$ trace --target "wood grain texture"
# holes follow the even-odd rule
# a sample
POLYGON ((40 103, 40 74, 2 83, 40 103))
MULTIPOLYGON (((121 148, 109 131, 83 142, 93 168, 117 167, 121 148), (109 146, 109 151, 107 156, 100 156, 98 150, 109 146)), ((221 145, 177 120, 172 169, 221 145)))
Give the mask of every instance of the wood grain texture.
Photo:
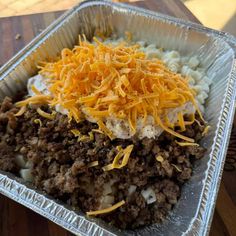
MULTIPOLYGON (((1 195, 0 196, 0 236, 13 236, 17 235, 22 236, 71 236, 72 234, 62 228, 23 206, 1 195)), ((52 12, 32 15, 4 18, 0 18, 0 65, 2 65, 27 44, 46 27, 64 12, 52 12), (21 35, 19 39, 15 38, 17 34, 21 35)), ((236 175, 235 167, 236 141, 236 129, 234 129, 231 138, 227 159, 226 168, 232 171, 225 171, 223 174, 223 179, 220 190, 210 234, 211 236, 236 235, 236 187, 235 183, 236 175)), ((148 0, 144 1, 135 2, 135 5, 155 11, 195 22, 200 23, 192 13, 178 0, 148 0)))

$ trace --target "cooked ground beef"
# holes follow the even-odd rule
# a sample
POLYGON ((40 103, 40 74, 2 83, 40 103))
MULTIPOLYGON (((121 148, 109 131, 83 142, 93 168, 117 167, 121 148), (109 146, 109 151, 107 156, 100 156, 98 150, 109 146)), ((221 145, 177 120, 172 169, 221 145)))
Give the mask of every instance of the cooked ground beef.
MULTIPOLYGON (((179 140, 165 132, 156 140, 145 138, 140 140, 135 137, 130 140, 123 140, 119 139, 111 140, 101 133, 93 132, 94 138, 79 141, 70 130, 78 129, 82 135, 87 135, 91 131, 98 128, 96 124, 84 121, 77 124, 73 120, 69 123, 67 117, 61 114, 57 113, 54 120, 49 120, 40 116, 36 111, 36 106, 28 107, 26 112, 20 117, 13 116, 18 110, 12 103, 11 99, 5 98, 1 105, 0 112, 0 169, 18 174, 19 168, 15 162, 16 154, 22 154, 31 166, 34 178, 33 183, 36 187, 61 200, 73 206, 81 209, 85 212, 107 207, 122 200, 127 203, 109 214, 98 216, 122 229, 131 229, 158 222, 162 222, 180 197, 182 185, 191 177, 194 160, 202 157, 205 149, 201 147, 181 147, 174 141, 179 140), (129 161, 126 167, 109 171, 103 171, 102 167, 111 163, 117 152, 116 146, 120 145, 124 148, 130 144, 134 145, 129 161), (154 190, 156 201, 148 205, 141 192, 148 189, 154 190), (94 167, 88 167, 89 162, 98 161, 99 165, 94 167), (155 158, 159 154, 163 159, 158 162, 155 158)), ((195 138, 197 142, 201 139, 204 127, 200 127, 194 122, 184 133, 189 136, 195 138)), ((44 111, 51 112, 49 107, 41 106, 44 111)))

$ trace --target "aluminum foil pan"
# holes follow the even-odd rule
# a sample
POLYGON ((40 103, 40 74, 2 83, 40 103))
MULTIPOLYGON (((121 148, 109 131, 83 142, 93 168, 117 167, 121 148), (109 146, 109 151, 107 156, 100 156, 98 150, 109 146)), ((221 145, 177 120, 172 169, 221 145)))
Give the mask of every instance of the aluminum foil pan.
POLYGON ((202 142, 208 150, 204 158, 196 163, 192 178, 183 188, 181 198, 168 218, 163 224, 157 224, 133 231, 120 231, 97 219, 88 218, 83 214, 64 205, 32 187, 13 175, 0 172, 0 192, 5 195, 37 212, 75 234, 84 235, 185 235, 208 235, 224 164, 234 113, 234 107, 236 90, 235 41, 233 37, 225 33, 212 30, 199 25, 149 11, 121 4, 117 4, 105 1, 86 1, 66 13, 37 37, 2 68, 0 72, 0 100, 6 95, 13 96, 25 87, 27 79, 37 72, 35 62, 56 56, 64 47, 71 47, 77 42, 78 34, 84 33, 90 39, 96 30, 104 32, 112 31, 118 35, 123 35, 125 31, 129 31, 133 34, 135 39, 144 40, 150 43, 154 43, 165 49, 177 50, 183 55, 196 55, 200 58, 202 67, 207 71, 207 75, 213 79, 209 97, 206 103, 206 111, 205 115, 212 128, 208 136, 202 142))

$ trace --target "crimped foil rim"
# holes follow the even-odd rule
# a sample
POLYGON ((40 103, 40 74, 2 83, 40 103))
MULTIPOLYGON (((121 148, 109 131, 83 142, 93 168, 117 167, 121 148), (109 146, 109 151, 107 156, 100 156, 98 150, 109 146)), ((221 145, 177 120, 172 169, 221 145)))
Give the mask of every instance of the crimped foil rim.
POLYGON ((147 16, 151 16, 157 19, 166 21, 167 22, 176 24, 180 26, 184 26, 195 29, 200 32, 207 33, 214 36, 219 36, 223 38, 232 46, 236 48, 236 38, 230 34, 225 32, 212 29, 193 22, 167 15, 142 8, 121 3, 114 3, 107 0, 86 0, 73 7, 73 8, 67 11, 52 23, 44 30, 30 42, 24 47, 14 56, 6 63, 0 68, 0 80, 2 80, 6 75, 10 73, 9 69, 10 70, 19 64, 24 58, 21 58, 22 56, 30 54, 34 48, 41 44, 43 40, 47 39, 49 31, 51 33, 56 31, 64 21, 66 19, 75 12, 84 8, 91 6, 99 6, 103 5, 105 6, 109 6, 115 9, 120 9, 134 11, 138 12, 147 16))
MULTIPOLYGON (((219 119, 216 132, 217 134, 214 139, 214 142, 211 154, 212 159, 208 166, 206 173, 208 173, 207 177, 209 184, 205 185, 203 190, 203 194, 201 198, 201 204, 199 207, 192 224, 193 228, 195 224, 200 224, 201 231, 198 235, 205 235, 209 233, 210 225, 212 219, 214 206, 218 191, 223 170, 223 164, 226 156, 226 152, 229 141, 230 132, 234 115, 235 107, 234 107, 236 91, 235 92, 236 84, 236 64, 234 60, 234 65, 231 73, 231 77, 228 83, 222 107, 222 113, 219 119), (215 171, 210 169, 213 164, 217 160, 219 168, 215 171), (204 211, 204 218, 200 223, 197 216, 199 215, 202 210, 204 211), (204 195, 209 207, 206 210, 206 205, 202 204, 203 195, 204 195), (225 150, 221 150, 222 147, 225 150), (209 175, 210 171, 212 175, 209 175)), ((190 29, 205 33, 209 35, 222 38, 235 50, 236 46, 236 41, 234 37, 227 33, 210 29, 201 25, 183 20, 173 17, 132 6, 129 6, 125 4, 117 3, 113 3, 106 1, 98 1, 92 0, 83 2, 65 13, 57 20, 25 47, 4 66, 0 69, 0 81, 6 76, 32 52, 36 48, 54 32, 74 13, 84 8, 91 6, 100 6, 102 5, 111 7, 115 10, 119 10, 137 12, 138 14, 150 17, 180 26, 184 26, 190 29)), ((24 185, 18 183, 19 192, 13 192, 6 189, 0 188, 1 193, 23 204, 32 209, 35 205, 31 205, 25 200, 21 199, 20 195, 26 187, 24 185)), ((7 182, 8 186, 14 185, 16 181, 7 176, 0 174, 0 187, 2 186, 4 181, 7 182)), ((86 235, 86 233, 80 231, 79 228, 75 228, 69 224, 62 226, 64 227, 72 232, 86 235)), ((91 226, 96 225, 92 220, 88 220, 72 211, 66 209, 67 212, 74 214, 82 219, 87 221, 91 226)), ((60 219, 52 214, 50 220, 60 224, 60 219)), ((100 233, 106 235, 114 235, 114 234, 100 227, 101 231, 100 233)), ((46 214, 43 210, 38 207, 33 209, 42 215, 46 214)), ((191 235, 192 227, 184 234, 191 235)), ((42 197, 50 201, 50 199, 42 195, 35 194, 39 197, 42 197)), ((53 204, 57 204, 58 207, 64 207, 61 205, 53 202, 53 204)), ((28 191, 33 191, 27 188, 28 191)), ((48 215, 45 217, 49 218, 48 215)))

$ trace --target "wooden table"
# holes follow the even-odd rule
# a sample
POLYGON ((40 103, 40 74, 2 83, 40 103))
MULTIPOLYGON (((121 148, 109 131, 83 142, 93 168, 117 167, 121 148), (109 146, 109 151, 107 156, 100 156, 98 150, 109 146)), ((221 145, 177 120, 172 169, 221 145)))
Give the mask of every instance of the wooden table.
MULTIPOLYGON (((67 236, 72 234, 23 206, 1 195, 0 196, 0 236, 32 236, 67 236)), ((54 12, 50 13, 47 13, 23 16, 0 18, 0 66, 8 60, 33 38, 37 35, 54 20, 60 16, 63 12, 54 12)), ((210 235, 214 236, 231 235, 236 235, 236 186, 235 182, 236 178, 236 172, 233 168, 231 171, 224 171, 223 175, 223 179, 219 193, 217 204, 210 235)), ((138 6, 181 18, 195 22, 200 23, 184 5, 178 0, 147 0, 131 3, 138 6)), ((230 146, 228 153, 228 162, 232 161, 236 152, 236 128, 232 134, 230 146)), ((235 167, 232 165, 228 166, 227 170, 235 167)))

